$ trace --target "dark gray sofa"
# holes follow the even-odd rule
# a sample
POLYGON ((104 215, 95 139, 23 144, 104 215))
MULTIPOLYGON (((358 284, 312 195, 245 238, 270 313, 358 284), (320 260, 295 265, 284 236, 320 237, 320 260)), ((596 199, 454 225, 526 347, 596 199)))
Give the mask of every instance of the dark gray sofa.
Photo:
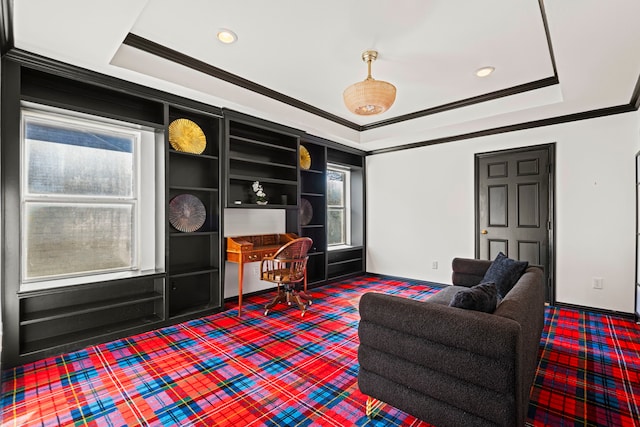
POLYGON ((444 288, 424 302, 396 296, 376 293, 365 293, 360 302, 359 346, 358 353, 359 366, 358 383, 362 393, 391 405, 435 426, 523 426, 526 420, 530 389, 536 370, 539 344, 544 322, 544 306, 545 292, 541 267, 530 266, 491 314, 447 306, 454 294, 464 286, 472 286, 479 283, 492 261, 457 258, 453 260, 452 285, 444 288))

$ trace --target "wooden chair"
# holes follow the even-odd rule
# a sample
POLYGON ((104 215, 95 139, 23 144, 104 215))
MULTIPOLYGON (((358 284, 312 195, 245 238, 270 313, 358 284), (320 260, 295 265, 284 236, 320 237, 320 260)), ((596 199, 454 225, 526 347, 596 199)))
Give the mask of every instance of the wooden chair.
POLYGON ((263 258, 260 265, 260 276, 262 280, 276 283, 278 294, 270 303, 265 305, 265 309, 264 313, 266 316, 274 306, 281 302, 290 305, 295 302, 301 310, 301 317, 303 317, 307 306, 312 304, 311 297, 306 293, 307 287, 307 272, 306 268, 308 257, 307 253, 313 242, 311 238, 305 237, 292 240, 283 246, 272 256, 263 258), (295 287, 299 282, 304 282, 304 289, 301 291, 296 291, 295 287))

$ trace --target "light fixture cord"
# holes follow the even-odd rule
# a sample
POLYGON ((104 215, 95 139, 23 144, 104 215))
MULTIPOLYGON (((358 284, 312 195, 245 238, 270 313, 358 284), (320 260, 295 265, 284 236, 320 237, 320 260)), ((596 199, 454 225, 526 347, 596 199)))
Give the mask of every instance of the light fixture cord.
POLYGON ((369 57, 367 60, 368 71, 368 75, 366 80, 373 80, 371 73, 371 67, 372 59, 369 57))

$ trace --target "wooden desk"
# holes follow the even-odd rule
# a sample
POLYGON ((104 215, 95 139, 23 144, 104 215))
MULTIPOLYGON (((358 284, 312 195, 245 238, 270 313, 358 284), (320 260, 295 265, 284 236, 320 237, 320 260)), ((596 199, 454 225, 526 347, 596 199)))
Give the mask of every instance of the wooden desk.
POLYGON ((227 237, 226 242, 226 260, 230 262, 238 263, 238 316, 241 316, 243 289, 243 271, 245 263, 256 262, 260 261, 266 256, 271 256, 276 253, 279 248, 288 242, 298 238, 297 234, 291 233, 284 234, 274 234, 247 236, 227 237))

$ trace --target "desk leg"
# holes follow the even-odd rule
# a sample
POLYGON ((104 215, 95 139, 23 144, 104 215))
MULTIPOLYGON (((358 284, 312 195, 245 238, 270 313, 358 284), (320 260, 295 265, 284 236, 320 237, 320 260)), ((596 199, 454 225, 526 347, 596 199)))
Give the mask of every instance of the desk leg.
POLYGON ((238 264, 238 317, 242 316, 241 315, 242 305, 243 283, 243 272, 244 272, 242 259, 238 264))

